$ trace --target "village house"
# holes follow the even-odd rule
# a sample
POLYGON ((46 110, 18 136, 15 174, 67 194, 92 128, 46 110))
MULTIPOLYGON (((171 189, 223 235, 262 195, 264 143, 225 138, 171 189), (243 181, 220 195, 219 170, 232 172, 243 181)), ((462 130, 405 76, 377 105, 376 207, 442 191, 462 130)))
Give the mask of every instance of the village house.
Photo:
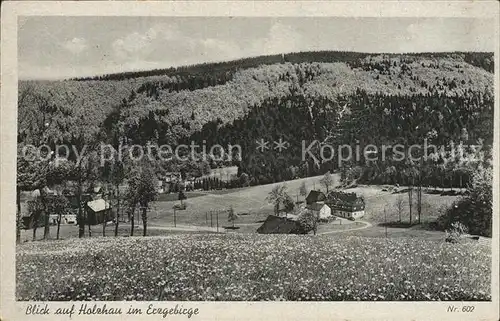
POLYGON ((332 216, 331 212, 331 208, 328 205, 323 202, 317 202, 312 204, 306 205, 306 210, 314 214, 317 219, 327 219, 332 216))
POLYGON ((364 216, 365 212, 365 202, 363 197, 355 195, 357 193, 347 193, 340 191, 331 191, 328 195, 326 203, 331 209, 333 215, 345 218, 351 218, 356 219, 364 216))

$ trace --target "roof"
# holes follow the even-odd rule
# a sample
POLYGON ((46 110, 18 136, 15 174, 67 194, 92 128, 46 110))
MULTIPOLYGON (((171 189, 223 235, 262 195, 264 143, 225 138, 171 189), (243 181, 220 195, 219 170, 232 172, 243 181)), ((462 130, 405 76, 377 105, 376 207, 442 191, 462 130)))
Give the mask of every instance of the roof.
POLYGON ((89 186, 85 191, 88 193, 92 193, 97 194, 102 192, 102 186, 96 185, 98 186, 89 186))
POLYGON ((292 234, 296 233, 300 227, 298 222, 282 217, 275 216, 273 215, 269 215, 262 225, 257 229, 257 233, 262 234, 292 234))
POLYGON ((98 199, 98 200, 89 201, 87 204, 87 205, 91 210, 95 212, 99 212, 104 210, 106 209, 110 209, 111 207, 109 203, 102 199, 98 199))
POLYGON ((354 203, 354 202, 359 200, 363 200, 363 198, 357 196, 356 193, 346 193, 338 191, 334 191, 329 194, 328 195, 328 200, 331 201, 340 201, 350 203, 354 203))
POLYGON ((328 196, 327 201, 331 203, 342 203, 354 205, 355 204, 364 204, 364 201, 362 197, 358 197, 355 193, 347 193, 340 191, 332 191, 332 192, 328 194, 328 196))
POLYGON ((320 191, 313 190, 312 189, 306 198, 306 201, 309 203, 321 201, 324 201, 326 197, 324 193, 320 191))
POLYGON ((306 206, 306 209, 317 211, 319 211, 325 206, 329 206, 323 203, 312 203, 314 204, 310 204, 306 206))

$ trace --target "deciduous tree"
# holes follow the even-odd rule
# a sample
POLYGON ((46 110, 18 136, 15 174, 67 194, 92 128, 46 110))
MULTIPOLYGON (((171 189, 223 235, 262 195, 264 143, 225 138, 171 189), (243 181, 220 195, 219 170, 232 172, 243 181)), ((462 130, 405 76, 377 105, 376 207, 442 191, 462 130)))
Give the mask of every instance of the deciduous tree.
POLYGON ((329 170, 325 175, 321 178, 320 183, 322 185, 326 188, 326 193, 328 193, 330 188, 334 183, 334 179, 329 170))
POLYGON ((143 236, 147 236, 147 212, 151 204, 156 198, 158 194, 157 189, 157 178, 152 164, 146 160, 142 160, 137 166, 132 173, 132 175, 128 182, 129 186, 128 195, 131 201, 131 207, 133 203, 138 204, 141 210, 141 216, 143 224, 143 236))

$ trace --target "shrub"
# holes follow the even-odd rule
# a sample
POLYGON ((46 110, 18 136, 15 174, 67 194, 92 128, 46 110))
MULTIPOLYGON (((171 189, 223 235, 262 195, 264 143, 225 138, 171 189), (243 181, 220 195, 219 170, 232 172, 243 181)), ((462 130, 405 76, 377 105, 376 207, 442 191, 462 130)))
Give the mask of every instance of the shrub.
POLYGON ((468 230, 466 226, 463 223, 459 222, 453 222, 450 229, 446 230, 446 236, 445 241, 448 242, 452 243, 456 243, 460 242, 462 235, 467 234, 468 230))
POLYGON ((238 177, 240 187, 246 187, 250 185, 250 182, 249 175, 245 173, 242 173, 239 178, 238 177))
POLYGON ((187 208, 187 204, 188 203, 184 202, 181 204, 175 204, 174 207, 176 210, 185 210, 187 208))
POLYGON ((312 231, 316 234, 317 223, 317 219, 314 213, 310 211, 305 211, 304 213, 300 215, 297 221, 299 223, 300 229, 303 234, 307 234, 312 231))

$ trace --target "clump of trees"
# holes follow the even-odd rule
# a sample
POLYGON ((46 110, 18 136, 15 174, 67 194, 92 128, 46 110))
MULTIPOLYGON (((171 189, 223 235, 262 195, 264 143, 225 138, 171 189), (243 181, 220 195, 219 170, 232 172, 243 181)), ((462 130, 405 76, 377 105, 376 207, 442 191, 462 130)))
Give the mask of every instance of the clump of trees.
POLYGON ((299 193, 303 198, 304 196, 304 200, 307 197, 308 191, 307 187, 305 183, 306 182, 302 182, 299 188, 299 193))
POLYGON ((294 210, 295 205, 292 198, 287 191, 288 187, 284 184, 280 184, 273 187, 273 188, 267 197, 266 200, 274 205, 274 211, 275 215, 279 215, 281 208, 283 208, 287 214, 294 210))
POLYGON ((325 187, 327 195, 332 186, 334 185, 334 179, 329 170, 320 180, 320 184, 325 187))
POLYGON ((493 176, 492 167, 480 167, 476 173, 474 173, 471 186, 469 190, 469 195, 461 198, 452 205, 438 220, 438 226, 443 230, 450 229, 455 222, 459 222, 465 226, 470 234, 480 235, 490 237, 492 236, 492 215, 493 207, 492 180, 493 176))
MULTIPOLYGON (((134 213, 137 206, 141 211, 141 217, 143 224, 143 236, 147 236, 147 212, 149 209, 152 202, 156 199, 158 194, 157 189, 157 181, 153 166, 149 161, 142 161, 138 167, 133 170, 131 177, 128 181, 127 199, 129 200, 128 205, 130 213, 134 213)), ((131 236, 133 236, 134 224, 134 219, 132 219, 131 232, 131 236)))

